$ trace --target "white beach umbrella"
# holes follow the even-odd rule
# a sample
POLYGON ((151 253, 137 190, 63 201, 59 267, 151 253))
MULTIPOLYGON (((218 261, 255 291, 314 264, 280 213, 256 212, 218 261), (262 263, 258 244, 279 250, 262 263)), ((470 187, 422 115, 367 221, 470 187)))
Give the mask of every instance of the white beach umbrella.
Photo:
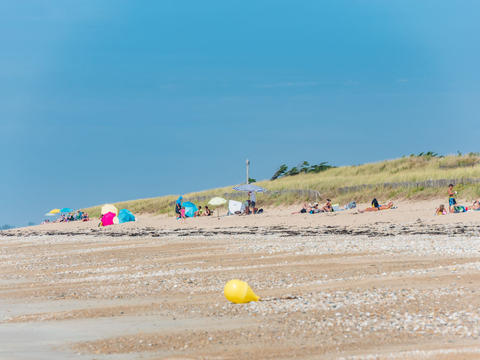
MULTIPOLYGON (((213 197, 208 203, 209 205, 216 206, 221 206, 226 204, 227 202, 227 200, 223 198, 219 197, 213 197)), ((219 210, 217 207, 217 217, 219 217, 219 210)))
POLYGON ((101 215, 103 215, 109 212, 111 212, 117 215, 118 215, 118 210, 114 205, 110 204, 106 204, 102 206, 101 211, 101 215))
POLYGON ((215 206, 219 206, 223 205, 227 203, 227 200, 223 198, 219 197, 214 197, 207 203, 210 205, 215 206))

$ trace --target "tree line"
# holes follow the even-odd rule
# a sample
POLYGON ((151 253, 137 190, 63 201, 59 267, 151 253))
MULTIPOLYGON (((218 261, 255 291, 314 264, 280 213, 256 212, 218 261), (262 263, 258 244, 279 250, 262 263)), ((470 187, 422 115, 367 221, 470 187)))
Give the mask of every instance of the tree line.
POLYGON ((303 161, 302 163, 289 169, 286 164, 282 164, 274 174, 271 178, 271 180, 275 180, 282 177, 288 176, 292 176, 297 175, 303 173, 318 173, 327 170, 331 168, 335 168, 336 167, 327 163, 329 162, 322 162, 318 164, 310 165, 308 161, 303 161))

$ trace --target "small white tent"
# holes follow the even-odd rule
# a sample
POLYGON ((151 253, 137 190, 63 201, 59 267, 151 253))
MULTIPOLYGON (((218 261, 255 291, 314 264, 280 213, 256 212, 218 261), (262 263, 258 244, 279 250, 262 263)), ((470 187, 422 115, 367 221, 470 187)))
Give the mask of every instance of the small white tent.
POLYGON ((229 210, 228 215, 233 215, 239 212, 242 213, 245 211, 245 207, 243 203, 238 201, 233 200, 229 200, 228 207, 229 210))

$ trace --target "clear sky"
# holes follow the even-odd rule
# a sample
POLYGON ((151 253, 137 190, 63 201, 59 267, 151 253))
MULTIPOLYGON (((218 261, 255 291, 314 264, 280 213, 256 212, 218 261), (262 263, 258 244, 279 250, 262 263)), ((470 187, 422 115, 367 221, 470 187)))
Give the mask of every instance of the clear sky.
POLYGON ((478 110, 480 102, 479 1, 423 0, 248 1, 64 0, 0 0, 0 224, 22 225, 40 221, 44 213, 54 207, 83 207, 102 203, 200 190, 244 182, 244 159, 250 158, 252 178, 268 179, 282 162, 292 166, 303 160, 341 165, 365 163, 430 150, 442 153, 479 151, 478 110))

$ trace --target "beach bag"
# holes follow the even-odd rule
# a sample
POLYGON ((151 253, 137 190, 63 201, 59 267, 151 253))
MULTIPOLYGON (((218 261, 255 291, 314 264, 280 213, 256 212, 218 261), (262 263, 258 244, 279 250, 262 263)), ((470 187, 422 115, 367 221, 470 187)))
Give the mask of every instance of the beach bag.
POLYGON ((372 201, 371 205, 373 206, 371 207, 378 208, 379 206, 379 204, 376 198, 375 197, 372 201))

